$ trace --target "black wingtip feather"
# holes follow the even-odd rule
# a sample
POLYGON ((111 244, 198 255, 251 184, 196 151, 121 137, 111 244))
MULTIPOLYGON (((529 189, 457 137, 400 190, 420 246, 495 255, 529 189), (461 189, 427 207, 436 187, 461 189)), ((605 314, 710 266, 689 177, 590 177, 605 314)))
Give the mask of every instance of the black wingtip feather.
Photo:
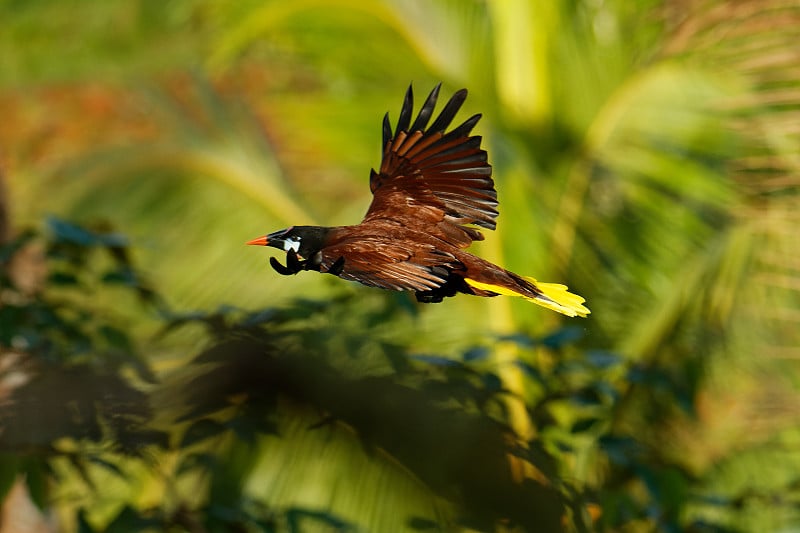
POLYGON ((441 82, 434 87, 422 106, 418 115, 409 131, 411 132, 420 131, 424 131, 431 117, 436 104, 441 86, 441 82))
POLYGON ((445 142, 449 140, 463 136, 468 136, 472 130, 482 117, 482 114, 478 113, 468 119, 456 128, 444 135, 440 142, 445 142))
POLYGON ((447 103, 441 113, 430 127, 428 131, 435 132, 443 132, 450 124, 465 100, 467 96, 467 89, 462 89, 453 94, 453 95, 447 103))
POLYGON ((387 112, 384 117, 382 126, 383 146, 384 147, 391 141, 392 137, 392 130, 389 118, 389 113, 387 112))
POLYGON ((395 135, 402 131, 408 131, 408 127, 410 123, 411 117, 413 110, 413 90, 411 85, 409 85, 403 103, 395 132, 395 135))

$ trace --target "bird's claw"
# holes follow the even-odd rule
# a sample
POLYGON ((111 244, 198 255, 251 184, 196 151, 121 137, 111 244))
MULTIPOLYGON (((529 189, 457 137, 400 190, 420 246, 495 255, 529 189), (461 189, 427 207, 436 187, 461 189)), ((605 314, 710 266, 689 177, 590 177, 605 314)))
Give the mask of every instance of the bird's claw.
POLYGON ((344 257, 339 257, 331 266, 327 271, 327 273, 338 276, 343 272, 345 261, 344 257))
POLYGON ((287 253, 287 268, 295 273, 306 269, 306 265, 305 261, 300 261, 300 260, 297 254, 294 250, 289 250, 287 253))
MULTIPOLYGON (((275 257, 271 257, 269 261, 275 271, 282 275, 294 275, 303 270, 319 270, 319 261, 304 260, 300 260, 298 255, 291 249, 287 254, 287 262, 286 266, 280 263, 275 257)), ((339 257, 326 272, 338 276, 343 272, 345 261, 344 257, 339 257)))
POLYGON ((294 275, 307 268, 306 262, 300 260, 296 253, 291 249, 287 254, 287 265, 285 266, 280 263, 275 257, 270 257, 270 263, 274 270, 280 274, 288 276, 289 275, 294 275))
POLYGON ((275 271, 282 275, 287 275, 285 276, 296 274, 296 272, 294 272, 285 266, 280 263, 275 257, 270 257, 269 263, 275 271))

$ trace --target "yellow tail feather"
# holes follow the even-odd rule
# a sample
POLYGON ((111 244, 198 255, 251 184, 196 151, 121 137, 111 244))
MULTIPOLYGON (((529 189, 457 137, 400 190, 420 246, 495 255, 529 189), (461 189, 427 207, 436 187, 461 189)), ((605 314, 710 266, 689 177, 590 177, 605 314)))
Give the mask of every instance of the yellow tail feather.
POLYGON ((577 316, 586 317, 591 311, 583 305, 585 298, 569 292, 567 286, 561 284, 547 283, 542 283, 530 277, 525 277, 526 281, 533 283, 543 294, 532 298, 502 286, 484 283, 467 278, 464 280, 471 286, 481 290, 490 291, 501 295, 518 296, 544 307, 571 317, 577 316))

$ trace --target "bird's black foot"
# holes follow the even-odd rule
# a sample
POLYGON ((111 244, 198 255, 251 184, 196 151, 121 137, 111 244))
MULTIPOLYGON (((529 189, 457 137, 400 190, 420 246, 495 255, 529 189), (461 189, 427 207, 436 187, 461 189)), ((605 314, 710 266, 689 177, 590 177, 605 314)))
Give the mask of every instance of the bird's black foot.
POLYGON ((282 275, 286 275, 286 276, 295 274, 297 273, 290 270, 290 269, 283 265, 274 257, 270 257, 269 262, 273 269, 277 272, 282 275))
POLYGON ((417 301, 421 303, 441 303, 445 296, 439 292, 435 290, 425 291, 415 292, 415 296, 417 301))
POLYGON ((328 270, 327 273, 338 276, 343 272, 345 261, 344 257, 339 257, 328 270))
POLYGON ((454 297, 458 292, 472 294, 468 285, 462 277, 449 271, 447 280, 440 286, 431 290, 415 292, 416 300, 421 303, 441 303, 445 297, 454 297))
POLYGON ((306 269, 305 261, 300 260, 297 254, 294 250, 289 250, 287 253, 287 268, 291 270, 295 273, 306 269))
POLYGON ((280 263, 275 257, 270 257, 270 264, 277 273, 284 275, 294 275, 303 270, 307 269, 306 261, 301 261, 297 255, 292 249, 287 254, 287 265, 285 266, 280 263))

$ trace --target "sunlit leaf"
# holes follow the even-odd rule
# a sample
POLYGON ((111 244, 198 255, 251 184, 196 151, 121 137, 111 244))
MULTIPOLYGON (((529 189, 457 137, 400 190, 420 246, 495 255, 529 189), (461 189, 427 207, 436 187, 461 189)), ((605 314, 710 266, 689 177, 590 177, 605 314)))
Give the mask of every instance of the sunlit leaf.
POLYGON ((104 469, 114 474, 125 481, 129 478, 122 469, 116 464, 101 457, 97 456, 89 456, 88 461, 103 468, 104 469))

